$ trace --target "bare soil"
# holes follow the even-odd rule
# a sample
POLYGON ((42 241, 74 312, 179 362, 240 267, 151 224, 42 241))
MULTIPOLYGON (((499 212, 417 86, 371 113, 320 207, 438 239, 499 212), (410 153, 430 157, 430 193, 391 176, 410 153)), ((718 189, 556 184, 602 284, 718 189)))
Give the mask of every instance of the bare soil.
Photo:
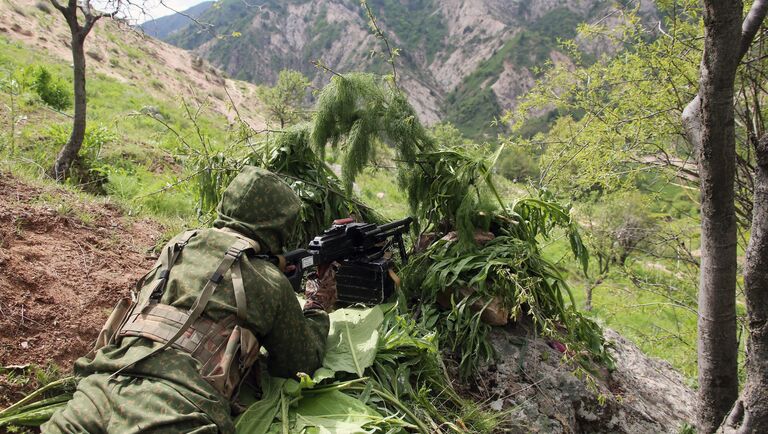
MULTIPOLYGON (((45 366, 52 363, 60 366, 63 372, 70 371, 74 360, 87 352, 117 300, 128 295, 135 282, 155 260, 148 252, 162 237, 162 228, 154 222, 126 217, 118 207, 109 203, 94 203, 81 200, 74 194, 60 188, 32 186, 8 175, 0 175, 0 366, 35 364, 45 366)), ((0 396, 6 401, 18 392, 4 378, 0 378, 0 396)))

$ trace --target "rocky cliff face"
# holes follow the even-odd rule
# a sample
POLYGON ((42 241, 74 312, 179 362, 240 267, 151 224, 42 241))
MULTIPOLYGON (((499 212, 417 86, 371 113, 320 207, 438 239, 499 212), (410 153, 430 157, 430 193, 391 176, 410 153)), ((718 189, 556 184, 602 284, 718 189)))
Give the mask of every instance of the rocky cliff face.
MULTIPOLYGON (((557 38, 573 38, 580 22, 592 22, 612 14, 620 3, 590 0, 368 0, 390 42, 401 50, 397 65, 402 87, 406 90, 424 122, 433 123, 444 118, 455 123, 468 135, 475 137, 494 136, 496 131, 488 125, 493 117, 515 106, 517 97, 526 92, 535 82, 534 67, 549 62, 569 62, 559 50, 557 38)), ((357 0, 257 0, 246 2, 238 0, 224 0, 200 15, 199 20, 211 27, 192 24, 171 34, 168 41, 185 48, 194 50, 235 77, 259 83, 272 83, 283 68, 298 69, 309 75, 318 87, 328 79, 328 75, 312 66, 311 61, 319 59, 335 71, 363 70, 386 73, 390 68, 382 56, 371 56, 372 51, 379 53, 385 48, 369 31, 365 15, 357 0)), ((652 1, 644 0, 641 8, 642 14, 653 15, 652 1)), ((634 7, 640 2, 624 2, 634 7)))

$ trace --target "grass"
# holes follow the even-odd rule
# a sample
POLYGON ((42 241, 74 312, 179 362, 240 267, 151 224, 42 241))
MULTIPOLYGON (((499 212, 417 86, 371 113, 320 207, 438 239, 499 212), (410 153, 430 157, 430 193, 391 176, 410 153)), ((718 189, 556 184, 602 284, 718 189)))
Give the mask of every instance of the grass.
POLYGON ((401 219, 409 215, 410 211, 407 204, 407 199, 403 190, 399 188, 393 174, 386 170, 374 170, 368 169, 363 174, 358 177, 356 182, 360 189, 359 195, 364 202, 388 219, 401 219))
MULTIPOLYGON (((187 186, 169 188, 181 174, 181 166, 176 160, 180 145, 174 134, 159 122, 141 113, 149 108, 162 114, 167 124, 187 140, 196 140, 198 134, 179 100, 163 99, 162 95, 154 95, 151 77, 140 78, 129 83, 124 83, 103 74, 90 73, 87 83, 89 132, 100 133, 94 154, 95 160, 88 162, 106 179, 102 189, 124 206, 129 214, 155 217, 172 226, 178 226, 177 221, 195 222, 195 202, 187 186)), ((0 158, 0 168, 28 180, 44 178, 45 170, 52 165, 55 155, 68 138, 71 122, 67 117, 48 108, 28 91, 17 97, 17 116, 25 120, 17 125, 16 150, 4 148, 0 158)), ((41 65, 54 76, 71 83, 71 70, 68 63, 0 36, 0 76, 18 74, 28 65, 41 65)), ((226 118, 203 109, 196 121, 202 133, 214 143, 222 143, 229 140, 229 131, 221 125, 228 125, 226 118)), ((8 135, 10 117, 5 109, 0 117, 3 137, 8 135)), ((8 105, 10 96, 6 93, 0 93, 0 102, 8 105)), ((138 55, 146 56, 142 50, 134 49, 138 55)), ((82 153, 87 151, 88 137, 82 153)), ((88 216, 80 216, 81 220, 88 221, 88 216)))
MULTIPOLYGON (((675 306, 668 298, 688 298, 695 295, 695 285, 691 284, 687 275, 683 276, 682 270, 652 262, 648 257, 630 256, 626 272, 616 266, 605 276, 602 283, 593 289, 591 310, 587 314, 634 343, 645 353, 651 356, 667 360, 693 384, 696 377, 696 315, 686 308, 675 306), (687 284, 685 287, 677 287, 678 294, 667 293, 659 288, 666 285, 687 284), (633 281, 638 282, 643 281, 644 285, 636 285, 633 281)), ((563 238, 557 238, 544 245, 544 253, 546 257, 567 269, 568 281, 578 307, 583 310, 586 300, 585 288, 593 284, 596 265, 593 260, 590 266, 592 275, 588 278, 579 272, 574 260, 570 257, 568 242, 563 238)))

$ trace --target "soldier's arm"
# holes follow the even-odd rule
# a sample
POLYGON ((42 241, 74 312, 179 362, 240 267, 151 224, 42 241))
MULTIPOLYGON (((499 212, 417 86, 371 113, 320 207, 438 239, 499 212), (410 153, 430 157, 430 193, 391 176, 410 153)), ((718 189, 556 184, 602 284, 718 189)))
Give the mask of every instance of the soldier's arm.
POLYGON ((330 324, 328 314, 320 309, 302 309, 289 283, 285 281, 280 283, 279 298, 279 304, 270 332, 263 337, 262 343, 269 353, 267 363, 271 374, 283 377, 294 377, 296 373, 303 372, 311 375, 322 364, 330 324))

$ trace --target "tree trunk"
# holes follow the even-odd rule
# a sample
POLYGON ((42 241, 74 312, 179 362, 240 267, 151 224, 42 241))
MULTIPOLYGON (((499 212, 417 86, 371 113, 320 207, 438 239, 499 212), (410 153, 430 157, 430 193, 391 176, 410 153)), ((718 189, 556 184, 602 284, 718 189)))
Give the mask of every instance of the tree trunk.
POLYGON ((72 131, 68 141, 59 152, 52 169, 52 175, 58 181, 62 181, 67 178, 70 167, 78 158, 79 152, 84 140, 86 125, 86 61, 84 49, 85 36, 82 36, 80 31, 72 29, 72 47, 74 94, 74 114, 72 131))
POLYGON ((768 432, 768 136, 764 136, 756 146, 757 167, 755 177, 752 227, 750 240, 747 248, 744 276, 744 285, 749 331, 746 366, 747 374, 747 382, 739 400, 734 407, 722 431, 740 433, 761 433, 768 432))
MULTIPOLYGON (((604 273, 597 277, 593 283, 589 285, 585 288, 586 295, 586 299, 584 309, 586 311, 591 311, 593 307, 592 305, 593 293, 596 288, 603 282, 605 275, 604 273)), ((606 272, 607 274, 607 269, 606 272)))
POLYGON ((703 434, 716 431, 731 408, 738 395, 736 318, 735 305, 737 236, 734 199, 735 155, 734 111, 733 107, 735 74, 740 58, 742 1, 705 0, 703 13, 705 29, 704 46, 700 75, 700 85, 698 95, 684 111, 683 119, 686 131, 697 152, 700 177, 701 201, 701 269, 698 308, 698 356, 699 378, 698 427, 703 434))

